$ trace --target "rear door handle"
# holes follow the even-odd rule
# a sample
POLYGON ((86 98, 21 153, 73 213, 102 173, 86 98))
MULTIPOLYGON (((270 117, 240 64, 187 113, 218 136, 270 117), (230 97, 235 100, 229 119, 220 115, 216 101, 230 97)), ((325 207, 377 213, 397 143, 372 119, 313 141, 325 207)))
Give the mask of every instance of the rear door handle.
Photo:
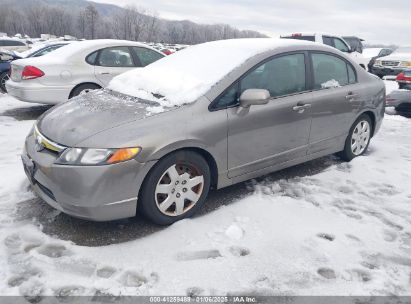
POLYGON ((311 108, 311 104, 298 104, 292 108, 293 110, 299 112, 297 113, 302 113, 307 109, 311 108))
POLYGON ((99 74, 104 75, 108 75, 112 73, 108 72, 102 72, 99 74))

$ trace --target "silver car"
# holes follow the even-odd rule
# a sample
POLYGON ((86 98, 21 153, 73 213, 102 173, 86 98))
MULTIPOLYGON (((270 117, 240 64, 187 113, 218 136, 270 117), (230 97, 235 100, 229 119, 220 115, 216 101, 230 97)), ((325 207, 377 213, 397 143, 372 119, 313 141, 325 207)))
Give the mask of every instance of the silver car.
POLYGON ((116 40, 92 40, 72 43, 42 57, 17 60, 11 64, 11 79, 6 82, 6 88, 9 94, 22 101, 49 104, 56 104, 67 100, 84 92, 105 87, 112 78, 131 69, 145 66, 163 57, 163 54, 143 44, 137 42, 116 40))
POLYGON ((210 188, 218 189, 333 153, 338 153, 345 160, 349 161, 365 152, 371 139, 380 128, 384 113, 385 84, 375 76, 368 73, 344 54, 334 48, 309 42, 268 39, 239 39, 228 41, 219 41, 191 47, 159 61, 135 73, 129 72, 114 79, 109 88, 81 95, 46 112, 38 121, 26 139, 24 152, 22 156, 25 171, 36 193, 53 207, 73 216, 98 221, 112 220, 134 216, 138 210, 157 224, 166 225, 195 214, 204 203, 210 188), (174 75, 173 81, 165 82, 163 71, 167 77, 174 75), (134 90, 136 94, 132 96, 123 94, 134 90), (144 90, 147 98, 140 98, 144 90))

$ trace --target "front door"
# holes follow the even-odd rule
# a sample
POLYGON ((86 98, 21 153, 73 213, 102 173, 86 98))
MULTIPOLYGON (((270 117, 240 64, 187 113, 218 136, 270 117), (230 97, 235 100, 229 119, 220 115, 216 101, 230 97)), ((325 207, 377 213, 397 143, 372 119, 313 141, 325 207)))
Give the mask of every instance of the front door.
MULTIPOLYGON (((268 89, 272 98, 267 105, 252 106, 244 113, 239 113, 238 107, 232 107, 227 110, 228 120, 228 160, 229 178, 259 170, 274 165, 289 161, 306 155, 309 137, 311 118, 310 106, 312 94, 307 90, 306 75, 306 68, 307 56, 303 53, 293 53, 274 57, 258 66, 249 72, 231 88, 227 90, 226 95, 239 96, 247 89, 268 89)), ((224 95, 220 98, 231 98, 224 95)))

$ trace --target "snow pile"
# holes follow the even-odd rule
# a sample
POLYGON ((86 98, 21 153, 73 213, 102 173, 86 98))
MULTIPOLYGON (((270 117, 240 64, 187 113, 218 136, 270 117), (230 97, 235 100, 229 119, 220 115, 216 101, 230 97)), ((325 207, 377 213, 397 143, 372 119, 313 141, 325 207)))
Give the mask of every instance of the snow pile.
POLYGON ((326 82, 321 84, 321 87, 326 89, 327 88, 334 88, 341 87, 341 86, 338 81, 334 80, 336 79, 331 79, 333 80, 330 80, 326 82))
POLYGON ((310 44, 310 42, 261 38, 257 39, 238 39, 210 42, 190 47, 158 61, 144 68, 131 70, 116 77, 109 84, 110 89, 129 95, 148 100, 157 101, 161 106, 166 107, 178 106, 187 103, 193 102, 234 69, 242 64, 248 59, 258 54, 272 49, 295 44, 310 44))

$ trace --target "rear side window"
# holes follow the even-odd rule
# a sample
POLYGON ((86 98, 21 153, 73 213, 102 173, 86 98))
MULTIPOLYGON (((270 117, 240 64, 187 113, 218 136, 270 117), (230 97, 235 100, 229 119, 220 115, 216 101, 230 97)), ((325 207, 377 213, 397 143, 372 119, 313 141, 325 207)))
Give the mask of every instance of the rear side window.
POLYGON ((101 66, 108 67, 134 67, 134 63, 130 51, 128 47, 112 47, 110 48, 106 48, 101 50, 97 59, 97 64, 101 66))
POLYGON ((96 51, 90 54, 86 57, 86 62, 92 65, 96 65, 96 60, 98 53, 98 51, 96 51))
POLYGON ((334 87, 344 86, 352 83, 356 83, 356 74, 353 68, 349 63, 342 59, 333 55, 329 54, 318 53, 314 53, 311 55, 313 67, 314 81, 314 89, 326 89, 334 87))
POLYGON ((144 67, 164 57, 164 56, 152 50, 146 48, 140 47, 133 47, 133 49, 137 56, 142 66, 144 67))

